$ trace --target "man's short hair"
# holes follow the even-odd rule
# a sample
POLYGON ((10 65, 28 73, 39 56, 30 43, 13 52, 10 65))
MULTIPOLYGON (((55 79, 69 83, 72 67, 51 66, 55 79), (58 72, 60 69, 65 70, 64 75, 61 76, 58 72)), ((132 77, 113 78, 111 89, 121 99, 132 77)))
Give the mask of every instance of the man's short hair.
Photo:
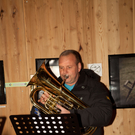
POLYGON ((76 60, 76 64, 81 63, 83 69, 83 64, 81 56, 82 55, 78 54, 80 53, 75 50, 67 50, 63 51, 60 55, 59 58, 62 56, 66 56, 70 54, 73 54, 75 56, 76 60))

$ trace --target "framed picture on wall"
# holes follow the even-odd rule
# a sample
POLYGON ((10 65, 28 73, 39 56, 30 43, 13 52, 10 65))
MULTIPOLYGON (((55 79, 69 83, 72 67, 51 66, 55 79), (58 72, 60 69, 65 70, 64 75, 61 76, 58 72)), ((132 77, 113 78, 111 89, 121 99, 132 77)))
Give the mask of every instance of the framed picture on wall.
POLYGON ((117 109, 118 108, 134 108, 135 106, 135 54, 119 54, 117 55, 108 55, 109 65, 109 87, 110 91, 115 103, 117 109))
POLYGON ((1 59, 0 61, 0 104, 6 104, 6 93, 5 84, 4 71, 3 61, 1 59))
MULTIPOLYGON (((47 69, 50 73, 52 72, 53 73, 52 76, 54 74, 56 76, 53 76, 57 78, 55 79, 59 78, 60 75, 59 71, 58 60, 60 59, 56 58, 45 58, 43 59, 35 59, 36 67, 36 71, 38 71, 38 70, 42 64, 43 63, 44 63, 47 69)), ((39 99, 43 93, 45 91, 41 91, 37 92, 38 97, 37 95, 38 99, 39 99)))
POLYGON ((60 59, 56 58, 47 58, 43 59, 35 59, 36 67, 36 71, 39 69, 43 62, 45 62, 46 67, 49 67, 53 73, 54 73, 56 77, 59 77, 60 76, 59 71, 58 60, 60 59))

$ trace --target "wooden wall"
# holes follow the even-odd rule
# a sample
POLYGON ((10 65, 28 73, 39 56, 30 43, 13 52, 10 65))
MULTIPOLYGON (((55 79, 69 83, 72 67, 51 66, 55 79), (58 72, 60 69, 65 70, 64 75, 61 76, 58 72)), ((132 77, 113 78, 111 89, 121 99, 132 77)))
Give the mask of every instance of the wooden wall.
MULTIPOLYGON (((0 0, 0 60, 4 60, 5 81, 6 83, 11 82, 28 82, 30 79, 30 75, 35 74, 35 58, 51 58, 58 57, 61 52, 66 49, 74 49, 79 51, 86 67, 88 63, 102 63, 102 68, 103 72, 101 81, 109 88, 108 69, 108 55, 111 54, 135 53, 135 0, 0 0)), ((6 90, 7 105, 0 105, 0 117, 6 117, 6 119, 3 130, 2 135, 16 135, 9 119, 9 116, 13 114, 29 114, 30 112, 31 105, 29 97, 30 89, 25 87, 7 87, 6 90)), ((117 114, 113 124, 105 128, 105 135, 135 135, 135 109, 129 109, 117 109, 117 114)))

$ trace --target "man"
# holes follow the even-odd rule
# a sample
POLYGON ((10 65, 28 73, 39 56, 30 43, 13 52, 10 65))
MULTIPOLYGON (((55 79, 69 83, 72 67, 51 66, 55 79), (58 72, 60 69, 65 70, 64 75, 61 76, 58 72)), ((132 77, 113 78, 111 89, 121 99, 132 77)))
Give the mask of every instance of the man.
MULTIPOLYGON (((93 135, 102 135, 103 133, 103 127, 108 125, 112 117, 113 109, 112 103, 109 96, 109 92, 103 83, 100 82, 100 77, 91 70, 87 69, 83 69, 83 66, 80 54, 77 51, 73 50, 67 50, 63 52, 62 52, 59 58, 59 63, 60 79, 65 80, 65 82, 64 86, 68 89, 79 98, 89 106, 88 108, 81 110, 77 110, 71 109, 73 110, 67 110, 59 105, 56 106, 61 110, 61 114, 67 113, 66 114, 72 113, 76 113, 80 116, 80 120, 83 127, 91 127, 89 126, 97 127, 97 129, 94 133, 93 135)), ((49 95, 46 91, 41 97, 39 101, 43 104, 45 103, 49 96, 49 95)))

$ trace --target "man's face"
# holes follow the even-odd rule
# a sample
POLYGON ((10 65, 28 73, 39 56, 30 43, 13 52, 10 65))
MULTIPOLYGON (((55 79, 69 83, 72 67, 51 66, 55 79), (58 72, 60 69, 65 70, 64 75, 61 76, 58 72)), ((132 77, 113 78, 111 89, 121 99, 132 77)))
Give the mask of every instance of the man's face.
POLYGON ((60 75, 63 80, 65 79, 65 76, 69 76, 68 77, 65 82, 66 84, 71 86, 76 83, 79 77, 79 73, 81 69, 81 63, 76 64, 76 59, 74 55, 72 54, 70 54, 66 56, 61 56, 59 59, 59 65, 60 75))

